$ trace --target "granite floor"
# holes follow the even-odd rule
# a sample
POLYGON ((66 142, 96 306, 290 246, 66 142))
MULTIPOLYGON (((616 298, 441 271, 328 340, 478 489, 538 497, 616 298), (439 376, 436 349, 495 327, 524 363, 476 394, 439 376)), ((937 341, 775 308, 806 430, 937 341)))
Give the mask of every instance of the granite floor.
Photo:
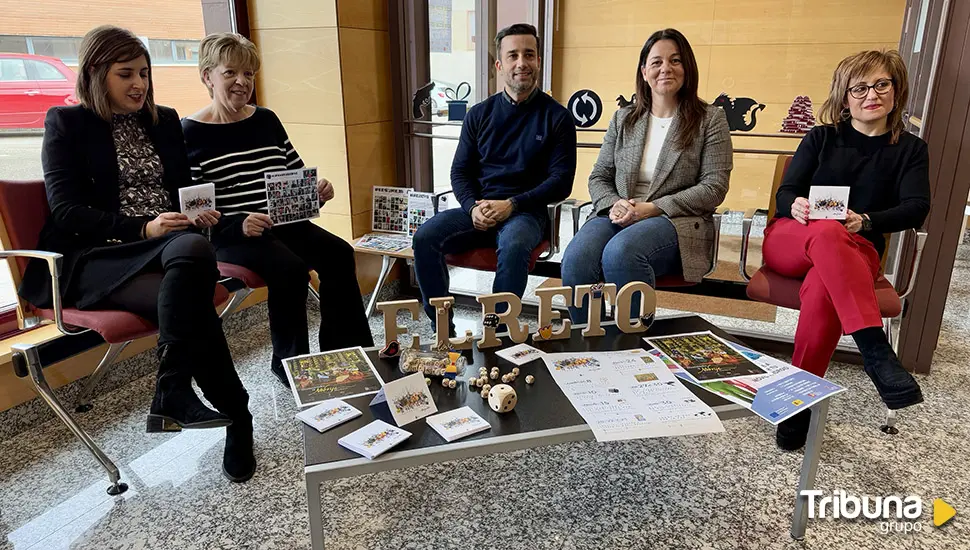
MULTIPOLYGON (((931 377, 920 377, 928 402, 903 413, 898 436, 888 436, 876 429, 884 412, 870 382, 857 366, 833 364, 829 377, 851 390, 832 402, 817 486, 827 493, 841 488, 852 495, 920 495, 926 504, 917 534, 881 533, 879 523, 866 520, 812 520, 805 542, 792 542, 788 530, 801 454, 776 450, 770 425, 753 418, 727 421, 724 434, 603 444, 583 442, 381 473, 341 481, 322 488, 328 549, 587 549, 668 548, 729 550, 970 548, 970 465, 964 448, 970 434, 964 411, 970 410, 968 362, 970 353, 970 259, 963 251, 954 273, 944 325, 931 377), (931 499, 941 497, 957 509, 957 517, 942 528, 932 528, 931 499)), ((153 387, 154 359, 146 353, 126 361, 114 378, 95 402, 96 409, 78 419, 118 464, 130 488, 122 497, 107 497, 105 476, 63 425, 36 404, 0 415, 0 487, 0 549, 295 549, 309 546, 302 468, 302 445, 292 395, 270 376, 266 309, 257 307, 238 313, 226 325, 238 370, 253 399, 259 469, 252 481, 238 486, 225 481, 219 469, 224 439, 221 429, 151 436, 144 433, 144 419, 153 387)), ((716 317, 717 324, 751 323, 716 317)), ((380 319, 376 315, 371 324, 380 337, 380 319)), ((460 307, 458 314, 469 319, 474 312, 460 307)), ((418 329, 429 334, 429 323, 422 319, 418 329)), ((778 331, 794 318, 781 316, 778 331)))

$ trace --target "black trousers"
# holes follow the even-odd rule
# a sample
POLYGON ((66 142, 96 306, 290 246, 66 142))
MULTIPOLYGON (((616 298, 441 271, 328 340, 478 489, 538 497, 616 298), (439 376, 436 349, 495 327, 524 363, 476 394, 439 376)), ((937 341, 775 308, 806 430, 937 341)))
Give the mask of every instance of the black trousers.
POLYGON ((276 226, 259 237, 246 238, 223 244, 215 240, 217 260, 243 266, 260 275, 268 285, 268 306, 274 365, 280 365, 283 358, 309 353, 309 342, 306 303, 310 269, 316 271, 320 280, 321 318, 319 337, 320 350, 325 351, 356 346, 373 347, 373 341, 357 281, 353 248, 347 242, 308 221, 276 226))

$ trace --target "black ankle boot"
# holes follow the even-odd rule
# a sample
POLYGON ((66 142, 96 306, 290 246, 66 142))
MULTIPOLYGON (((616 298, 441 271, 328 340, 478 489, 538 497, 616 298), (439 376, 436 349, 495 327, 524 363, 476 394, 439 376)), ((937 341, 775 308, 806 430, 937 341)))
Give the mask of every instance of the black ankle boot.
POLYGON ((807 409, 794 415, 788 419, 778 424, 776 434, 776 444, 780 449, 788 451, 794 451, 799 449, 805 445, 807 438, 811 416, 811 410, 807 409))
POLYGON ((889 409, 900 409, 923 402, 923 395, 917 382, 910 373, 903 368, 891 346, 880 328, 870 327, 851 334, 859 348, 863 358, 864 370, 874 384, 881 398, 889 409))
POLYGON ((156 389, 147 420, 147 432, 152 433, 190 429, 215 428, 229 426, 232 422, 228 416, 212 410, 205 406, 195 393, 191 385, 191 376, 186 373, 186 361, 193 360, 189 355, 180 351, 181 344, 166 344, 158 348, 160 366, 156 382, 156 389))
POLYGON ((226 441, 223 462, 223 474, 229 480, 236 483, 243 483, 252 478, 256 469, 256 462, 254 454, 254 447, 252 417, 247 410, 245 414, 233 416, 233 424, 226 428, 226 441))
POLYGON ((282 385, 288 389, 290 389, 290 384, 286 374, 283 367, 282 361, 278 360, 274 354, 274 356, 271 365, 271 371, 274 376, 279 380, 282 385))

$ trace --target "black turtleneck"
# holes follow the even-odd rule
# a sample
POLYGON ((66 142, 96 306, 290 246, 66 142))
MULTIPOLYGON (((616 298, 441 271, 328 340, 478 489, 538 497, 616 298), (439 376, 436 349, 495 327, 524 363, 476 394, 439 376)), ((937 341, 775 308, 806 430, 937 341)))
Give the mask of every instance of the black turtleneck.
POLYGON ((870 137, 854 129, 848 121, 835 126, 816 126, 801 141, 776 195, 776 217, 791 217, 791 206, 796 197, 808 197, 810 186, 850 186, 849 209, 859 214, 867 214, 872 222, 872 231, 859 233, 873 244, 881 256, 885 246, 883 234, 921 227, 928 213, 930 205, 927 145, 922 139, 908 132, 903 132, 896 144, 890 143, 891 133, 870 137))

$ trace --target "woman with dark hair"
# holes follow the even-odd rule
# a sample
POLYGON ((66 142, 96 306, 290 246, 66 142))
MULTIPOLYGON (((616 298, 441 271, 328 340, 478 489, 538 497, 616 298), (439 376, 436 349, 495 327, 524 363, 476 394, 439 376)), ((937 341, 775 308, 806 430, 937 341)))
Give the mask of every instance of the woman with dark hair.
MULTIPOLYGON (((711 266, 714 242, 713 213, 727 193, 734 155, 724 110, 705 103, 698 95, 698 67, 688 40, 676 29, 663 29, 652 34, 641 49, 636 71, 636 103, 617 110, 611 121, 598 157, 589 178, 589 192, 594 205, 593 213, 567 247, 562 262, 563 285, 571 286, 601 282, 615 283, 618 287, 639 280, 654 287, 658 276, 680 274, 689 282, 699 282, 711 266)), ((572 320, 578 323, 587 321, 588 307, 569 307, 572 320)), ((639 298, 635 298, 630 311, 617 314, 639 317, 639 298)))
MULTIPOLYGON (((46 189, 51 213, 40 235, 39 248, 64 254, 59 284, 63 304, 80 309, 112 309, 132 312, 158 325, 159 370, 147 425, 149 432, 199 428, 228 427, 222 471, 231 481, 247 481, 255 470, 252 418, 248 410, 248 395, 238 377, 212 300, 218 275, 214 253, 206 238, 193 229, 193 222, 179 212, 178 189, 191 183, 179 118, 174 109, 154 105, 150 55, 141 40, 125 29, 104 25, 88 32, 81 43, 77 84, 78 106, 52 108, 46 116, 42 156, 46 189), (205 407, 190 385, 193 376, 206 397, 220 412, 205 407)), ((52 308, 52 287, 46 263, 33 261, 28 266, 19 293, 37 307, 52 308)), ((219 215, 206 211, 198 223, 214 223, 219 215)))
MULTIPOLYGON (((930 199, 927 143, 905 130, 902 113, 908 98, 908 72, 900 55, 894 51, 864 51, 841 60, 834 73, 829 95, 819 112, 819 124, 802 139, 776 195, 776 214, 765 230, 763 257, 766 267, 784 276, 803 280, 800 290, 801 306, 794 344, 793 365, 823 377, 842 334, 851 334, 863 356, 864 369, 889 409, 901 409, 924 401, 918 383, 901 365, 885 335, 874 287, 885 248, 884 234, 921 227, 929 211, 930 199), (812 186, 849 186, 848 212, 845 220, 809 220, 809 191, 812 186)), ((779 424, 775 440, 780 448, 794 451, 805 444, 810 418, 809 409, 779 424)))

